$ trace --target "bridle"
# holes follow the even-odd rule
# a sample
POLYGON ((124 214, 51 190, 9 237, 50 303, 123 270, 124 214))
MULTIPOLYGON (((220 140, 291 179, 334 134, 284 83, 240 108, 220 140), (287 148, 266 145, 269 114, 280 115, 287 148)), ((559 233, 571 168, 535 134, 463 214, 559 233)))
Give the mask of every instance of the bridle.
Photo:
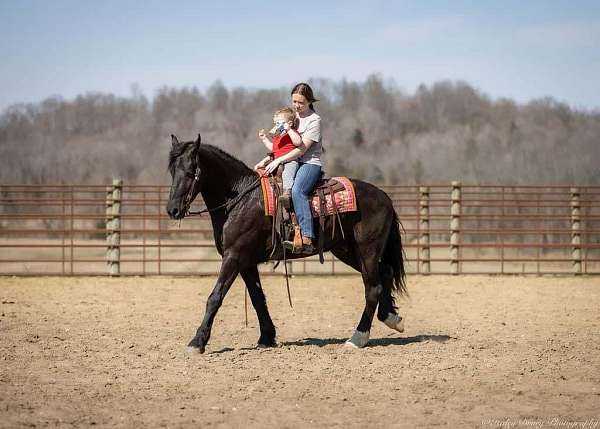
MULTIPOLYGON (((200 173, 200 168, 196 167, 193 181, 186 195, 184 209, 184 217, 191 215, 193 215, 189 210, 193 200, 193 195, 196 185, 199 181, 200 173)), ((198 215, 203 212, 197 212, 198 215)))
POLYGON ((232 200, 226 202, 220 205, 209 209, 208 207, 198 211, 189 211, 190 207, 193 201, 193 196, 196 185, 199 181, 200 175, 200 167, 197 166, 195 172, 193 181, 186 196, 184 204, 184 217, 198 216, 204 213, 209 213, 224 208, 226 212, 230 210, 241 201, 242 198, 259 185, 262 176, 259 175, 256 180, 240 193, 232 200))

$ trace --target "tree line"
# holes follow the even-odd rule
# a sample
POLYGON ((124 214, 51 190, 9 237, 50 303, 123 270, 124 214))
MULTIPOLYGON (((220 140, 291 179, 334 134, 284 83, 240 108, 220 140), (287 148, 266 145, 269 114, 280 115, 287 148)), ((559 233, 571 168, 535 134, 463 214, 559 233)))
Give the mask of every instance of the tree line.
MULTIPOLYGON (((320 101, 315 106, 322 118, 325 153, 324 166, 329 175, 345 175, 382 184, 444 183, 456 179, 471 184, 600 184, 600 111, 580 111, 549 97, 520 104, 504 97, 494 100, 465 82, 442 81, 418 87, 412 95, 380 76, 372 75, 362 82, 316 79, 309 81, 320 101)), ((129 97, 100 93, 81 94, 71 101, 54 96, 38 103, 18 104, 5 109, 0 116, 0 183, 82 183, 107 183, 116 176, 131 184, 169 184, 166 168, 171 132, 183 140, 192 140, 200 132, 203 141, 222 148, 251 166, 264 155, 264 148, 257 138, 257 130, 271 126, 272 112, 289 103, 289 88, 259 89, 227 88, 219 80, 206 89, 162 87, 151 100, 134 86, 129 97)))

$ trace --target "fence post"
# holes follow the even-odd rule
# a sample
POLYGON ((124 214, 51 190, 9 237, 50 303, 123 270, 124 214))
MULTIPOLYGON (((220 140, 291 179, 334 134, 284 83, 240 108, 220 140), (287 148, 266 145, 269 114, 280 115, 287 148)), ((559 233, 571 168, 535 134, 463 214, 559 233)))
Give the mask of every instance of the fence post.
POLYGON ((107 187, 106 209, 107 253, 107 262, 110 276, 118 276, 120 273, 120 254, 121 204, 121 198, 123 181, 115 178, 111 187, 107 187))
POLYGON ((420 199, 420 211, 421 251, 421 272, 428 275, 431 271, 430 262, 430 233, 429 210, 429 187, 419 187, 420 199))
POLYGON ((458 181, 452 181, 451 200, 451 210, 450 233, 450 266, 452 274, 459 274, 459 255, 460 233, 461 196, 461 183, 458 181))
POLYGON ((572 250, 573 272, 575 274, 582 274, 581 241, 581 216, 580 193, 579 188, 570 188, 571 196, 571 242, 572 250))

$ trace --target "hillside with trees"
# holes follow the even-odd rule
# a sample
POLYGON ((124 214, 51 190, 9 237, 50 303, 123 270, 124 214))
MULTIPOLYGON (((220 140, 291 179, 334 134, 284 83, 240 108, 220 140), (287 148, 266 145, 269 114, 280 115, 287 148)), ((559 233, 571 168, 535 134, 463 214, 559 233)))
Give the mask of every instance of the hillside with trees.
MULTIPOLYGON (((323 119, 325 170, 332 175, 347 175, 383 184, 446 183, 453 179, 473 184, 600 184, 600 112, 579 111, 548 97, 521 105, 509 99, 493 100, 467 83, 443 81, 420 87, 412 94, 407 94, 394 84, 374 74, 363 82, 337 81, 318 79, 310 81, 319 100, 315 107, 323 119)), ((264 155, 264 148, 257 138, 257 129, 270 127, 272 112, 289 103, 289 88, 265 89, 228 88, 216 81, 206 90, 163 87, 150 100, 134 86, 129 98, 91 92, 72 99, 49 98, 39 103, 14 105, 4 110, 0 118, 0 183, 105 183, 117 176, 132 184, 169 184, 166 168, 171 132, 183 140, 193 139, 200 132, 204 142, 219 146, 251 166, 264 155)))

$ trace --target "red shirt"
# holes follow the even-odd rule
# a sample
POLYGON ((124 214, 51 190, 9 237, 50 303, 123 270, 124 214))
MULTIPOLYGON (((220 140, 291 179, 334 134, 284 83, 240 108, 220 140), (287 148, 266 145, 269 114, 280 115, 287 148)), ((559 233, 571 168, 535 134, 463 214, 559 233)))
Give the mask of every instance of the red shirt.
POLYGON ((272 141, 273 145, 273 150, 274 158, 278 158, 288 153, 296 147, 293 143, 288 133, 284 135, 280 135, 274 136, 272 141))

